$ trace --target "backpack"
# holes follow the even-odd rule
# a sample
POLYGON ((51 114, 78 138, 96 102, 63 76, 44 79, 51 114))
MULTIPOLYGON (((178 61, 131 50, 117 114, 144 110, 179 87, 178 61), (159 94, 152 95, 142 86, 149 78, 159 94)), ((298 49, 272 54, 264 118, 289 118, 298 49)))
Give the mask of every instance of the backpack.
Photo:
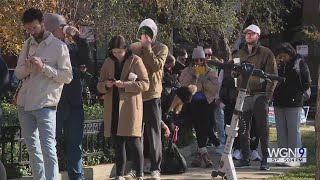
MULTIPOLYGON (((309 75, 308 73, 308 78, 304 80, 306 81, 304 82, 302 82, 301 73, 301 61, 305 61, 301 58, 297 59, 294 63, 294 65, 293 69, 297 72, 301 87, 303 88, 303 84, 311 83, 311 79, 309 78, 310 76, 310 72, 308 71, 309 75)), ((311 88, 309 87, 308 89, 303 92, 301 93, 303 93, 303 97, 304 101, 306 101, 310 99, 311 93, 311 88)))

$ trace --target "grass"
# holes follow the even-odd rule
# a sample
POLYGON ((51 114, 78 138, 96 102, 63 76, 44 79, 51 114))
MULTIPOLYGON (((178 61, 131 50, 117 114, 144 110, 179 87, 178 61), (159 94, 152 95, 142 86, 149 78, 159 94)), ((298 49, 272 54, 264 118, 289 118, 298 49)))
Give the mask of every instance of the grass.
MULTIPOLYGON (((268 179, 273 180, 308 180, 315 179, 316 163, 316 156, 315 133, 314 126, 302 125, 300 128, 301 132, 302 142, 304 148, 307 148, 307 163, 303 164, 300 168, 295 169, 281 175, 272 177, 268 179)), ((271 129, 270 127, 270 141, 276 141, 276 130, 273 126, 271 129)))

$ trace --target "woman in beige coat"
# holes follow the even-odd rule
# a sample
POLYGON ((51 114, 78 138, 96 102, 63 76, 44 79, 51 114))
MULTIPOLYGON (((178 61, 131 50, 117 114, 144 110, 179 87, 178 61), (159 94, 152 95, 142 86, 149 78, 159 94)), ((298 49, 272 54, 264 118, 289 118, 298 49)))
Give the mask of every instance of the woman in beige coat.
POLYGON ((218 89, 218 81, 217 72, 208 67, 206 64, 204 51, 202 47, 199 46, 193 50, 192 56, 192 60, 191 65, 183 70, 179 79, 182 85, 186 87, 190 85, 194 85, 197 86, 197 92, 193 96, 191 102, 186 104, 185 109, 186 115, 185 113, 186 121, 189 122, 195 129, 196 133, 199 152, 191 164, 194 167, 200 167, 203 159, 206 167, 210 167, 214 165, 213 164, 208 153, 206 148, 207 140, 209 133, 210 117, 213 113, 213 109, 210 105, 213 101, 218 89))
POLYGON ((135 154, 133 155, 138 179, 142 179, 143 163, 143 154, 141 140, 140 140, 142 129, 142 117, 143 111, 142 92, 148 90, 149 86, 148 74, 142 61, 138 56, 132 54, 129 49, 123 36, 114 36, 109 43, 109 48, 111 52, 109 58, 105 60, 101 70, 100 78, 97 87, 99 92, 105 93, 104 108, 104 135, 107 137, 113 137, 116 150, 116 179, 123 179, 126 161, 126 143, 131 143, 135 154))

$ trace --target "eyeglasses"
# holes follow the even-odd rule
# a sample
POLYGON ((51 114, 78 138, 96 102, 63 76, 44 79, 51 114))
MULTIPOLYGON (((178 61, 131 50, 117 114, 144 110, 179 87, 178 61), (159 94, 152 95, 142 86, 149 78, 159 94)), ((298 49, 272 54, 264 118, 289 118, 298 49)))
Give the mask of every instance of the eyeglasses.
POLYGON ((206 53, 205 56, 207 57, 211 57, 212 55, 213 54, 206 53))

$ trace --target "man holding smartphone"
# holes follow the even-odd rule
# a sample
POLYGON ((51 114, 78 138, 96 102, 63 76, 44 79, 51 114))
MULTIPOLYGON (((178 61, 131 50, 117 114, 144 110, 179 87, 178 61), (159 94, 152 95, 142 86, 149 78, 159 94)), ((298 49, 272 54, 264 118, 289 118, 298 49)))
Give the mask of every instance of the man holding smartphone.
POLYGON ((23 81, 21 88, 18 95, 17 104, 18 114, 23 138, 28 150, 31 167, 34 179, 58 180, 58 162, 56 150, 56 111, 62 90, 64 84, 70 83, 73 77, 68 48, 64 43, 56 38, 49 32, 44 29, 43 14, 40 9, 30 8, 23 13, 22 20, 25 29, 31 36, 31 41, 27 40, 20 53, 17 66, 15 70, 15 74, 17 78, 23 81))

